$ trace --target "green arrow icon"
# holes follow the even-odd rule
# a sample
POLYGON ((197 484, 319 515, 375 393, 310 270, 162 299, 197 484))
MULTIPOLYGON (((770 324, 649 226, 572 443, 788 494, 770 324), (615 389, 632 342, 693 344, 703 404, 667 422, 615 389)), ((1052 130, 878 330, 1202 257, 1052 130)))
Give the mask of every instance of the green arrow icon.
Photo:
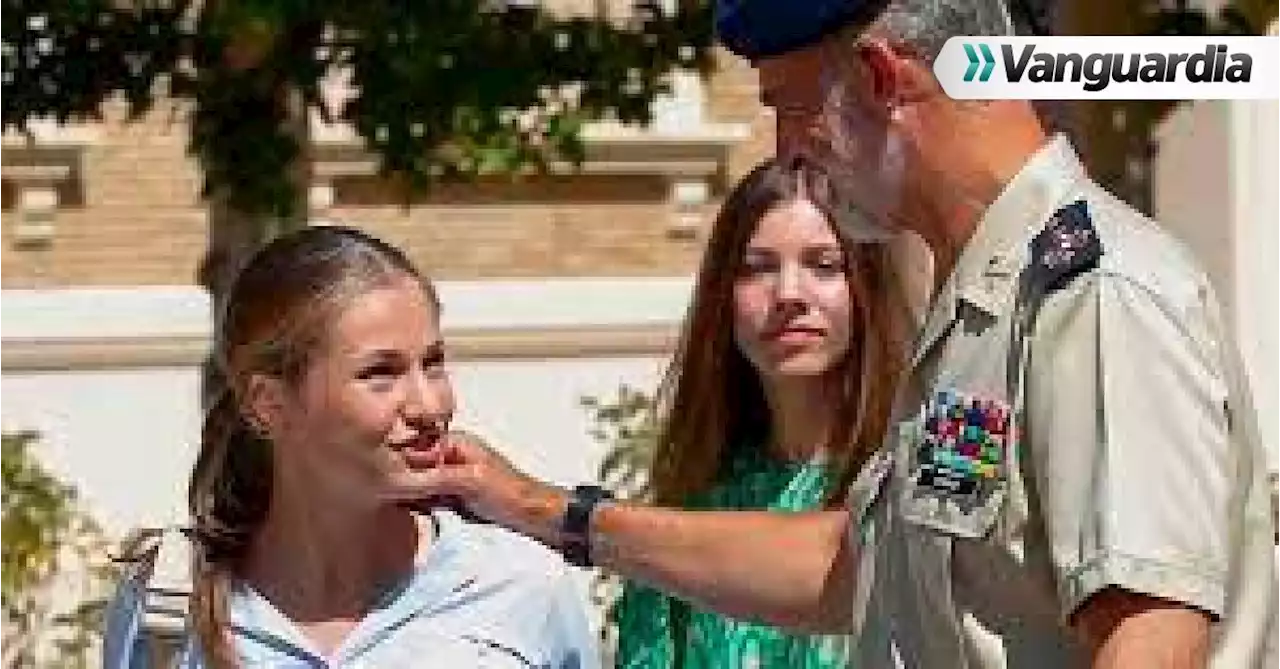
POLYGON ((966 83, 972 81, 978 70, 978 65, 983 64, 982 72, 977 76, 980 82, 988 81, 996 63, 994 56, 988 46, 984 43, 978 44, 983 58, 980 59, 972 45, 966 43, 962 45, 969 62, 963 79, 966 83))

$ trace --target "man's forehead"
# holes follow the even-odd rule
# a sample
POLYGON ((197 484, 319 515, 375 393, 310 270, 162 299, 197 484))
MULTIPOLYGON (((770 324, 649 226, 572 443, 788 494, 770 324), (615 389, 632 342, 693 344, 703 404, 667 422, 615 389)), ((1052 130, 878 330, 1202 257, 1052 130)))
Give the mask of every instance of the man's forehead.
POLYGON ((825 77, 836 64, 831 60, 835 57, 833 50, 819 44, 783 55, 758 60, 755 64, 759 77, 762 101, 767 105, 774 106, 781 102, 778 98, 821 89, 825 77))

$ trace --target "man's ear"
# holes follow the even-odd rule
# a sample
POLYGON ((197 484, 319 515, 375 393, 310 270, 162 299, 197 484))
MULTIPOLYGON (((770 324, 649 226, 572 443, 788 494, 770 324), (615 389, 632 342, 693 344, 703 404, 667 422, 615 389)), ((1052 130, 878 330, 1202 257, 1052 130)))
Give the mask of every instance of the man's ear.
POLYGON ((261 437, 270 437, 277 434, 285 428, 285 390, 283 380, 273 376, 255 373, 250 375, 241 408, 245 420, 261 437))
POLYGON ((892 43, 880 36, 868 36, 856 46, 858 59, 866 73, 867 91, 868 97, 875 104, 887 110, 894 110, 929 97, 931 92, 939 88, 931 69, 915 54, 900 45, 892 43))
POLYGON ((887 109, 896 106, 899 99, 898 93, 900 88, 898 63, 899 57, 897 53, 887 41, 879 37, 867 37, 854 47, 858 62, 866 75, 860 78, 865 82, 865 91, 866 99, 876 106, 887 109))

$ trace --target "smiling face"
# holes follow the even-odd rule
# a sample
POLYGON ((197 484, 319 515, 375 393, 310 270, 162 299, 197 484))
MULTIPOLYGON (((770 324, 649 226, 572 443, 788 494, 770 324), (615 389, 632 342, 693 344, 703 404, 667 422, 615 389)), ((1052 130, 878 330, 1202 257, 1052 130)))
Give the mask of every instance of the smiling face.
POLYGON ((296 382, 275 382, 267 402, 259 404, 269 416, 279 469, 287 477, 306 482, 313 490, 338 491, 344 500, 376 502, 379 491, 408 470, 405 451, 430 447, 446 432, 455 408, 453 391, 445 365, 437 308, 418 283, 409 277, 400 277, 353 298, 336 316, 296 382))
POLYGON ((808 199, 799 198, 783 201, 765 213, 747 243, 733 290, 734 336, 738 348, 764 378, 823 375, 845 359, 850 347, 852 308, 845 253, 830 223, 808 199))

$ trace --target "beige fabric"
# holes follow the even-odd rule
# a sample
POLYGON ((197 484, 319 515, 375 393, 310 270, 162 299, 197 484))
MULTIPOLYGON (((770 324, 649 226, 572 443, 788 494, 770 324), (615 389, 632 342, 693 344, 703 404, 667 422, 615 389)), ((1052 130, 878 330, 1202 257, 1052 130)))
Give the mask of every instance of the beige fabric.
POLYGON ((1066 139, 1058 137, 1035 156, 991 206, 930 310, 899 405, 897 428, 888 445, 896 461, 867 514, 853 513, 868 548, 862 571, 875 579, 863 587, 856 667, 1080 667, 1083 656, 1064 631, 1064 620, 1094 593, 1113 586, 1182 602, 1215 615, 1213 668, 1276 667, 1276 567, 1264 457, 1245 386, 1208 280, 1190 256, 1158 226, 1089 181, 1066 139), (942 391, 1009 407, 1016 435, 997 486, 974 502, 921 486, 919 455, 926 411, 942 391), (1061 206, 1083 199, 1105 252, 1098 265, 1038 301, 1018 293, 1032 240, 1061 206), (1017 326, 1032 311, 1037 314, 1020 347, 1017 326))

